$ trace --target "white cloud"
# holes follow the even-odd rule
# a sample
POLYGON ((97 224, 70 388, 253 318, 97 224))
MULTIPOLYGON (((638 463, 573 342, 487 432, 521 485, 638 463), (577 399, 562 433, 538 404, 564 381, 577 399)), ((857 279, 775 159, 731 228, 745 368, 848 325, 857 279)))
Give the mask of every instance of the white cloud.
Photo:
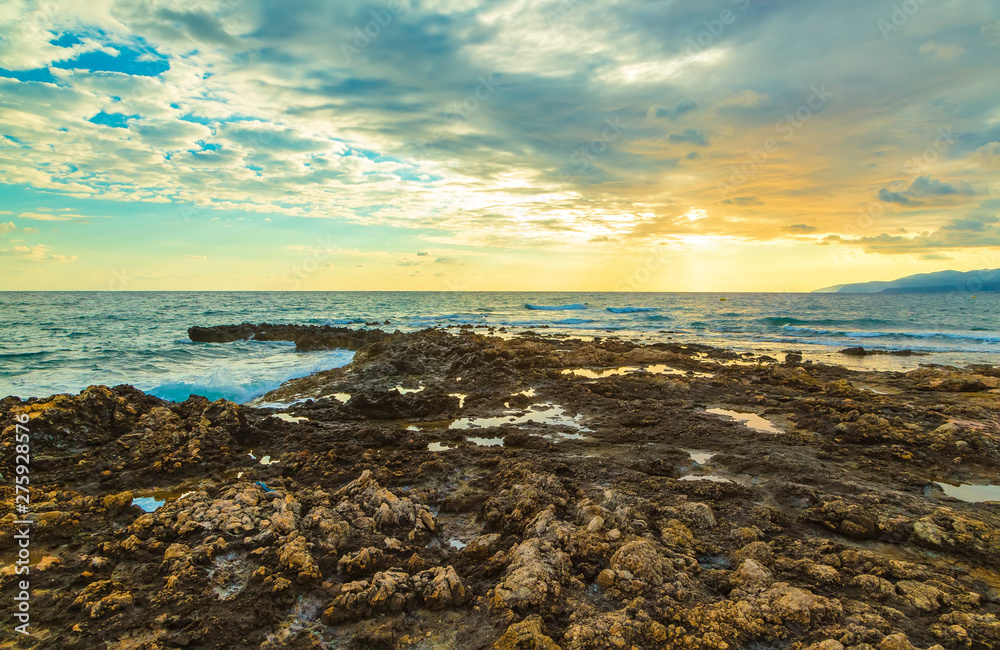
POLYGON ((12 222, 8 222, 6 223, 0 223, 0 234, 5 234, 16 230, 17 226, 12 222))
POLYGON ((54 262, 59 263, 72 262, 79 258, 75 255, 69 255, 53 254, 48 246, 40 244, 34 246, 16 245, 10 250, 21 259, 26 261, 37 262, 54 262))
POLYGON ((952 44, 940 45, 931 40, 924 44, 919 49, 920 53, 931 54, 939 58, 947 60, 955 58, 963 54, 967 50, 960 46, 952 44))

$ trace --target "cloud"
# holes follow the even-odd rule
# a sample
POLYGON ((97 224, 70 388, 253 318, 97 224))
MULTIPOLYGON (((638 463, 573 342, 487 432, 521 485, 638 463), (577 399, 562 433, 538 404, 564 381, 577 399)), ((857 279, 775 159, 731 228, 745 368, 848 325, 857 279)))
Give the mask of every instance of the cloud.
POLYGON ((962 47, 954 44, 944 45, 938 45, 932 40, 924 44, 919 49, 920 53, 930 54, 938 58, 946 60, 955 58, 963 54, 966 50, 962 47))
POLYGON ((814 226, 803 224, 797 224, 784 227, 783 230, 796 233, 803 234, 815 232, 819 229, 814 226))
POLYGON ((72 262, 79 258, 75 255, 69 255, 53 254, 48 246, 41 244, 35 246, 15 245, 12 249, 0 251, 0 253, 11 254, 18 256, 21 260, 33 262, 52 262, 59 263, 72 262))
POLYGON ((926 253, 914 256, 914 260, 923 261, 953 260, 955 258, 949 255, 942 253, 926 253))
POLYGON ((699 104, 694 100, 689 98, 684 98, 672 107, 668 107, 656 104, 650 106, 647 112, 648 119, 666 119, 675 120, 680 117, 697 109, 699 104))
POLYGON ((189 254, 185 257, 189 259, 202 260, 206 260, 207 256, 203 255, 189 254))
POLYGON ((922 202, 913 199, 920 198, 951 196, 974 196, 976 193, 970 185, 964 181, 946 182, 925 175, 915 178, 904 191, 895 191, 887 187, 879 190, 878 197, 882 202, 904 205, 918 205, 922 202))
POLYGON ((35 234, 39 232, 40 232, 39 229, 31 227, 24 227, 26 228, 22 228, 22 232, 26 234, 35 234))
POLYGON ((732 107, 758 109, 768 103, 771 97, 766 93, 762 93, 752 89, 748 89, 728 97, 719 104, 720 107, 732 107))
POLYGON ((16 230, 17 226, 12 222, 8 222, 6 223, 0 223, 0 234, 5 234, 16 230))
POLYGON ((762 205, 762 202, 756 196, 739 196, 723 200, 723 204, 731 205, 750 206, 762 205))
POLYGON ((879 190, 878 195, 879 200, 889 203, 895 203, 904 205, 912 203, 912 202, 905 193, 891 191, 887 188, 883 188, 879 190))
POLYGON ((929 176, 918 176, 911 184, 908 191, 911 195, 919 197, 951 195, 975 195, 975 191, 965 181, 958 181, 954 183, 949 183, 934 179, 929 176))
POLYGON ((74 217, 70 215, 56 215, 37 212, 25 212, 18 215, 18 218, 45 221, 73 221, 74 217))
POLYGON ((986 167, 994 169, 1000 169, 1000 142, 990 142, 977 149, 972 156, 974 160, 986 167))
MULTIPOLYGON (((0 79, 0 122, 15 141, 0 139, 0 176, 6 183, 81 201, 170 202, 207 211, 198 220, 208 223, 215 211, 330 220, 350 231, 360 224, 381 235, 394 230, 400 250, 420 250, 427 232, 452 246, 584 251, 587 242, 630 240, 636 246, 657 247, 665 237, 730 236, 742 242, 784 237, 780 225, 810 223, 820 232, 836 232, 863 201, 909 158, 935 145, 933 125, 953 124, 959 137, 933 169, 936 176, 961 173, 965 180, 885 187, 888 199, 902 206, 926 208, 950 199, 949 212, 923 216, 919 228, 933 232, 982 208, 953 200, 995 187, 997 131, 993 88, 981 81, 995 72, 995 58, 982 53, 982 42, 1000 35, 993 12, 959 13, 928 2, 920 18, 884 42, 851 26, 872 21, 870 3, 852 0, 799 10, 787 3, 756 3, 707 48, 689 47, 714 14, 696 3, 576 3, 499 0, 475 8, 468 2, 409 3, 350 61, 339 47, 371 20, 372 4, 353 0, 272 4, 252 0, 62 3, 59 12, 36 12, 26 0, 10 0, 0 12, 0 68, 16 71, 0 79), (812 86, 824 82, 836 95, 785 138, 775 125, 807 104, 812 86), (743 166, 755 170, 732 196, 721 196, 718 186, 743 166), (690 206, 719 210, 709 218, 680 223, 672 217, 690 206), (97 114, 130 116, 124 128, 110 128, 87 121, 97 114), (934 43, 922 25, 948 24, 947 45, 934 43), (761 163, 746 164, 771 137, 781 148, 761 163), (958 67, 920 57, 950 55, 965 45, 958 67), (971 158, 978 164, 948 167, 953 160, 971 158), (816 79, 815 60, 831 62, 816 79)), ((80 215, 31 210, 38 220, 72 221, 80 215)))
POLYGON ((992 45, 996 45, 1000 44, 1000 20, 997 21, 981 28, 982 33, 986 35, 988 42, 992 45))
POLYGON ((667 137, 668 141, 673 144, 684 143, 689 143, 705 147, 708 143, 708 137, 705 133, 693 128, 686 128, 683 132, 677 133, 670 133, 667 137))
POLYGON ((989 215, 983 216, 964 219, 956 219, 943 226, 943 230, 957 230, 973 232, 985 232, 990 228, 989 224, 994 224, 1000 222, 997 217, 989 215))

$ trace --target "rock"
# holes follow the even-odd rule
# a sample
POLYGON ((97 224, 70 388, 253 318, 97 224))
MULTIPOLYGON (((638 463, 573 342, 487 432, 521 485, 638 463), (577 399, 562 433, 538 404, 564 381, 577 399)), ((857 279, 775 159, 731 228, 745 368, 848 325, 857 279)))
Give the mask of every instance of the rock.
POLYGON ((279 568, 296 574, 298 582, 302 583, 322 579, 322 574, 309 551, 307 539, 300 533, 296 532, 290 536, 282 546, 279 552, 279 568))
POLYGON ((673 576, 674 572, 673 565, 660 556, 655 547, 651 542, 645 539, 640 539, 628 543, 619 548, 610 560, 610 568, 615 574, 614 586, 620 591, 638 593, 663 585, 665 580, 673 576))
POLYGON ((675 549, 690 549, 694 544, 694 537, 690 530, 682 523, 676 519, 670 519, 660 531, 661 538, 663 542, 668 548, 675 549))
POLYGON ((851 583, 859 587, 869 596, 879 599, 894 599, 896 596, 896 588, 892 583, 885 579, 878 576, 866 574, 861 574, 853 578, 851 583))
POLYGON ((549 543, 536 539, 530 539, 518 545, 512 552, 512 561, 504 578, 492 591, 490 602, 493 609, 507 609, 517 612, 524 612, 530 609, 544 611, 543 606, 558 599, 561 593, 561 584, 568 574, 570 567, 569 556, 549 543))
POLYGON ((443 567, 437 567, 420 573, 413 577, 414 588, 425 606, 433 610, 439 610, 463 604, 469 599, 469 593, 452 566, 443 567))
POLYGON ((768 595, 773 612, 777 618, 785 624, 794 623, 807 626, 817 621, 829 620, 842 615, 842 610, 839 601, 828 599, 817 595, 807 590, 794 587, 783 583, 774 585, 768 595))
POLYGON ((99 618, 133 605, 133 597, 131 593, 121 588, 121 585, 110 580, 104 580, 91 583, 85 587, 73 601, 72 606, 81 608, 90 618, 99 618))
POLYGON ((771 573, 756 561, 752 559, 745 559, 730 580, 737 585, 750 588, 761 588, 769 586, 773 580, 771 573))
POLYGON ((716 524, 716 519, 710 507, 703 503, 687 503, 683 508, 683 515, 686 522, 693 527, 701 529, 707 529, 714 528, 716 524))
POLYGON ((441 609, 463 604, 468 601, 469 593, 453 568, 449 566, 430 569, 411 576, 401 571, 393 570, 376 573, 370 581, 359 581, 336 586, 336 595, 323 614, 323 618, 328 624, 367 617, 382 612, 400 611, 412 606, 421 605, 430 609, 441 609))
POLYGON ((806 650, 844 650, 844 645, 834 639, 829 639, 809 646, 806 650))
POLYGON ((510 625, 499 640, 493 646, 494 650, 560 650, 560 648, 550 637, 545 635, 545 629, 541 618, 536 614, 528 617, 521 622, 510 625))
POLYGON ((500 549, 501 535, 494 533, 477 537, 470 541, 462 551, 466 555, 472 559, 483 560, 491 556, 500 549))
POLYGON ((187 545, 180 543, 174 543, 169 546, 165 552, 164 557, 165 561, 176 559, 182 559, 190 557, 191 549, 187 545))
POLYGON ((354 575, 371 571, 375 569, 383 560, 385 556, 384 552, 379 549, 373 547, 369 547, 360 550, 355 553, 344 554, 338 561, 338 572, 347 575, 354 575))
POLYGON ((733 558, 735 562, 740 562, 744 559, 749 558, 754 560, 764 566, 769 566, 774 562, 773 551, 768 543, 764 542, 753 542, 742 547, 734 554, 733 558))
POLYGON ((941 608, 944 595, 940 590, 933 586, 910 580, 903 580, 896 583, 896 589, 900 596, 900 600, 920 611, 928 613, 934 612, 941 608))

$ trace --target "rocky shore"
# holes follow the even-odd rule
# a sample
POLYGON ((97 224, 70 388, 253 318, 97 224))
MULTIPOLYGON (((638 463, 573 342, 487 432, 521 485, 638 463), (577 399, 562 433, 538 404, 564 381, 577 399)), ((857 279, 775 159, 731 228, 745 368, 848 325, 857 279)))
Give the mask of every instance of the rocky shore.
POLYGON ((287 383, 249 406, 194 397, 182 403, 165 402, 128 386, 89 388, 78 395, 0 400, 2 513, 14 513, 15 418, 29 416, 32 500, 31 637, 13 632, 15 513, 0 520, 2 617, 0 645, 15 648, 358 648, 561 649, 636 648, 839 650, 1000 647, 1000 503, 974 502, 1000 493, 951 486, 1000 484, 1000 369, 926 366, 907 372, 863 372, 805 362, 795 353, 781 360, 671 342, 648 345, 612 338, 589 341, 466 328, 405 333, 246 324, 191 330, 191 339, 213 346, 244 338, 294 341, 301 350, 341 347, 357 351, 352 364, 287 383))

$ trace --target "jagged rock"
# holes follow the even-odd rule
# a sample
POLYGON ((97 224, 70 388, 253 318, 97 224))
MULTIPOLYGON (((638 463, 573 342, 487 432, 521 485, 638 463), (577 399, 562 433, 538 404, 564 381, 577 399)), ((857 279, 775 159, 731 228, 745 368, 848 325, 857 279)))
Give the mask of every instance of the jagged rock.
POLYGON ((684 517, 688 524, 700 529, 709 529, 716 527, 716 519, 710 507, 703 503, 687 503, 683 509, 684 517))
POLYGON ((520 543, 511 553, 512 561, 504 578, 491 592, 490 604, 495 609, 505 609, 524 613, 530 609, 544 611, 543 605, 550 604, 558 599, 561 593, 561 583, 569 572, 570 562, 569 556, 549 543, 533 538, 520 543))
POLYGON ((528 617, 523 621, 510 625, 502 636, 493 646, 494 650, 560 650, 560 648, 550 637, 545 635, 544 625, 541 618, 536 614, 528 617))

